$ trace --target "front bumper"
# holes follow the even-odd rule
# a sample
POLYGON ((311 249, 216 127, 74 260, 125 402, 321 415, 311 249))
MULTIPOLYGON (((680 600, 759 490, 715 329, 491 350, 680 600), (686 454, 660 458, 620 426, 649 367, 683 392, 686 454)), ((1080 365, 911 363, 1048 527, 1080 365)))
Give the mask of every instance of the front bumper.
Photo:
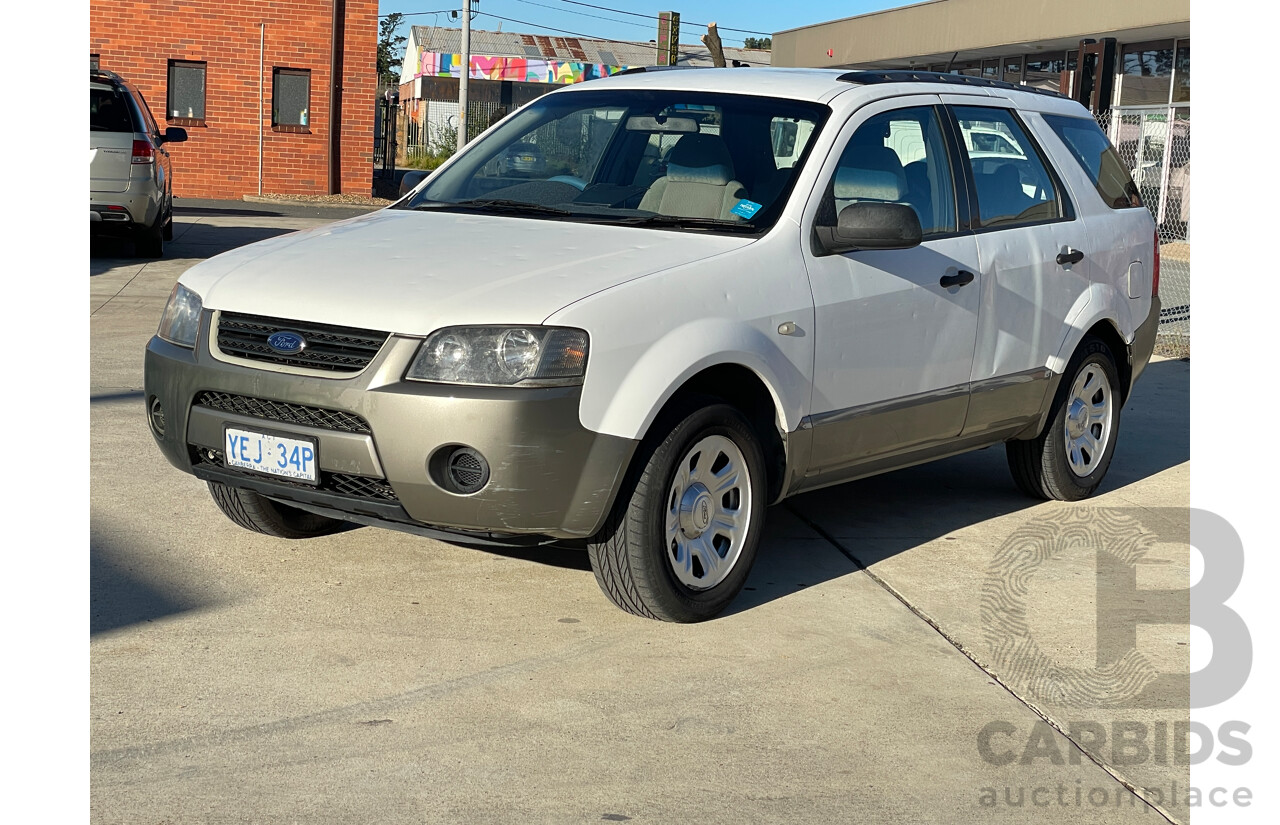
POLYGON ((215 357, 209 348, 213 312, 204 312, 194 352, 153 337, 145 354, 145 394, 148 411, 157 402, 163 409, 163 434, 152 422, 151 430, 161 451, 175 467, 203 478, 255 490, 278 500, 352 515, 360 522, 442 528, 496 538, 527 535, 582 539, 601 528, 638 442, 588 431, 578 422, 580 388, 510 388, 472 387, 402 381, 421 339, 392 336, 364 371, 339 377, 316 377, 268 370, 215 357), (321 482, 319 487, 225 467, 221 456, 227 424, 316 442, 321 482), (427 464, 438 449, 467 446, 483 455, 491 467, 488 483, 468 496, 447 491, 433 479, 427 464), (367 433, 350 424, 353 415, 367 424, 367 433))

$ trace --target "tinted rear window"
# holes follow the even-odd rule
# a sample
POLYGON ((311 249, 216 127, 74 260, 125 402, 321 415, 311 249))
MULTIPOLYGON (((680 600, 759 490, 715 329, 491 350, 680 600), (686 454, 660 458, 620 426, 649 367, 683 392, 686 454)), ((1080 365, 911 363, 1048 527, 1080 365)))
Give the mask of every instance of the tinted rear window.
POLYGON ((1080 118, 1045 114, 1043 118, 1063 141, 1071 154, 1089 176, 1106 204, 1112 208, 1138 207, 1142 205, 1138 189, 1113 147, 1096 122, 1090 118, 1080 118))
POLYGON ((127 100, 123 94, 113 89, 103 89, 90 87, 90 103, 91 131, 122 132, 133 132, 134 130, 127 100))

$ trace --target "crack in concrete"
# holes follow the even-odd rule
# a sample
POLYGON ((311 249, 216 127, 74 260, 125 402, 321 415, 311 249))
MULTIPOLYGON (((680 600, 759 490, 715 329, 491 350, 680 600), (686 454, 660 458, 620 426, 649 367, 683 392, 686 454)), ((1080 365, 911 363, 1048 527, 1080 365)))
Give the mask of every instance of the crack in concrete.
MULTIPOLYGON (((583 640, 567 647, 416 688, 396 695, 317 711, 309 714, 198 735, 139 745, 93 751, 90 755, 90 771, 99 771, 126 760, 143 760, 236 743, 251 742, 264 737, 290 734, 301 730, 338 723, 364 724, 363 720, 392 716, 396 712, 423 702, 442 699, 455 693, 489 686, 514 676, 532 672, 602 650, 620 641, 616 636, 602 635, 583 640)), ((121 784, 113 779, 98 780, 101 785, 121 784)), ((157 766, 148 766, 154 779, 157 766)))
POLYGON ((910 602, 903 594, 864 564, 834 536, 800 511, 789 501, 783 505, 794 515, 831 545, 874 582, 926 624, 967 659, 994 683, 998 685, 1036 716, 1058 732, 1087 759, 1106 773, 1164 819, 1173 825, 1182 825, 1181 821, 1177 819, 1161 805, 1148 798, 1143 790, 1128 779, 1102 757, 1092 752, 1071 736, 1061 723, 1026 697, 1022 695, 993 672, 962 642, 945 631, 936 620, 910 602))

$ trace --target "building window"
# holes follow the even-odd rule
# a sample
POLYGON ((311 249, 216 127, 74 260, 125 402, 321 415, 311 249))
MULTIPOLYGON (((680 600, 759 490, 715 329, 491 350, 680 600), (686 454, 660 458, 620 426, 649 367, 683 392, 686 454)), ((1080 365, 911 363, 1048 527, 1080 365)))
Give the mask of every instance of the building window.
POLYGON ((1064 52, 1056 52, 1049 55, 1029 55, 1025 67, 1025 82, 1028 86, 1055 91, 1059 91, 1062 72, 1067 69, 1067 65, 1064 52))
POLYGON ((100 54, 90 54, 90 67, 91 71, 100 69, 100 54))
POLYGON ((1020 84, 1022 81, 1022 57, 1013 57, 1011 58, 1005 58, 1003 62, 1003 81, 1013 84, 1020 84))
POLYGON ((166 115, 168 122, 182 125, 205 125, 206 76, 207 64, 202 62, 171 60, 168 63, 168 82, 166 115))
POLYGON ((310 70, 283 68, 273 68, 272 125, 278 131, 309 132, 309 122, 310 70))
POLYGON ((998 79, 1000 60, 995 59, 993 60, 986 60, 982 62, 982 77, 989 79, 998 79))
POLYGON ((1122 49, 1120 106, 1133 106, 1168 105, 1170 98, 1174 60, 1173 41, 1127 45, 1122 49))
POLYGON ((1186 39, 1177 42, 1177 48, 1174 66, 1174 73, 1172 97, 1172 103, 1185 103, 1190 102, 1190 43, 1186 39))

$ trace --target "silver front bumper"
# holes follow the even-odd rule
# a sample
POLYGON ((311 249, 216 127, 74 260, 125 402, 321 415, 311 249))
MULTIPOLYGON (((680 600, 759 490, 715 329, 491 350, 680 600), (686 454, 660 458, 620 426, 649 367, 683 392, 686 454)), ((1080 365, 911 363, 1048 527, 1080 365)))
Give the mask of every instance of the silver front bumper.
POLYGON ((502 535, 534 534, 577 539, 595 534, 604 521, 638 442, 591 432, 578 422, 580 388, 513 388, 471 387, 404 381, 402 377, 421 339, 392 336, 365 370, 332 378, 297 375, 216 359, 209 347, 212 312, 205 312, 194 352, 153 337, 145 354, 145 393, 148 409, 157 402, 164 410, 164 433, 151 429, 161 450, 174 466, 203 478, 257 490, 271 497, 377 520, 502 535), (316 441, 321 485, 310 486, 225 467, 219 454, 227 424, 316 441), (283 421, 272 413, 246 414, 195 402, 204 391, 359 416, 371 432, 349 432, 322 425, 283 421), (427 469, 436 451, 456 445, 470 447, 485 457, 491 470, 488 483, 476 493, 460 496, 441 487, 427 469), (371 490, 390 488, 391 495, 351 495, 348 490, 365 482, 371 490))

